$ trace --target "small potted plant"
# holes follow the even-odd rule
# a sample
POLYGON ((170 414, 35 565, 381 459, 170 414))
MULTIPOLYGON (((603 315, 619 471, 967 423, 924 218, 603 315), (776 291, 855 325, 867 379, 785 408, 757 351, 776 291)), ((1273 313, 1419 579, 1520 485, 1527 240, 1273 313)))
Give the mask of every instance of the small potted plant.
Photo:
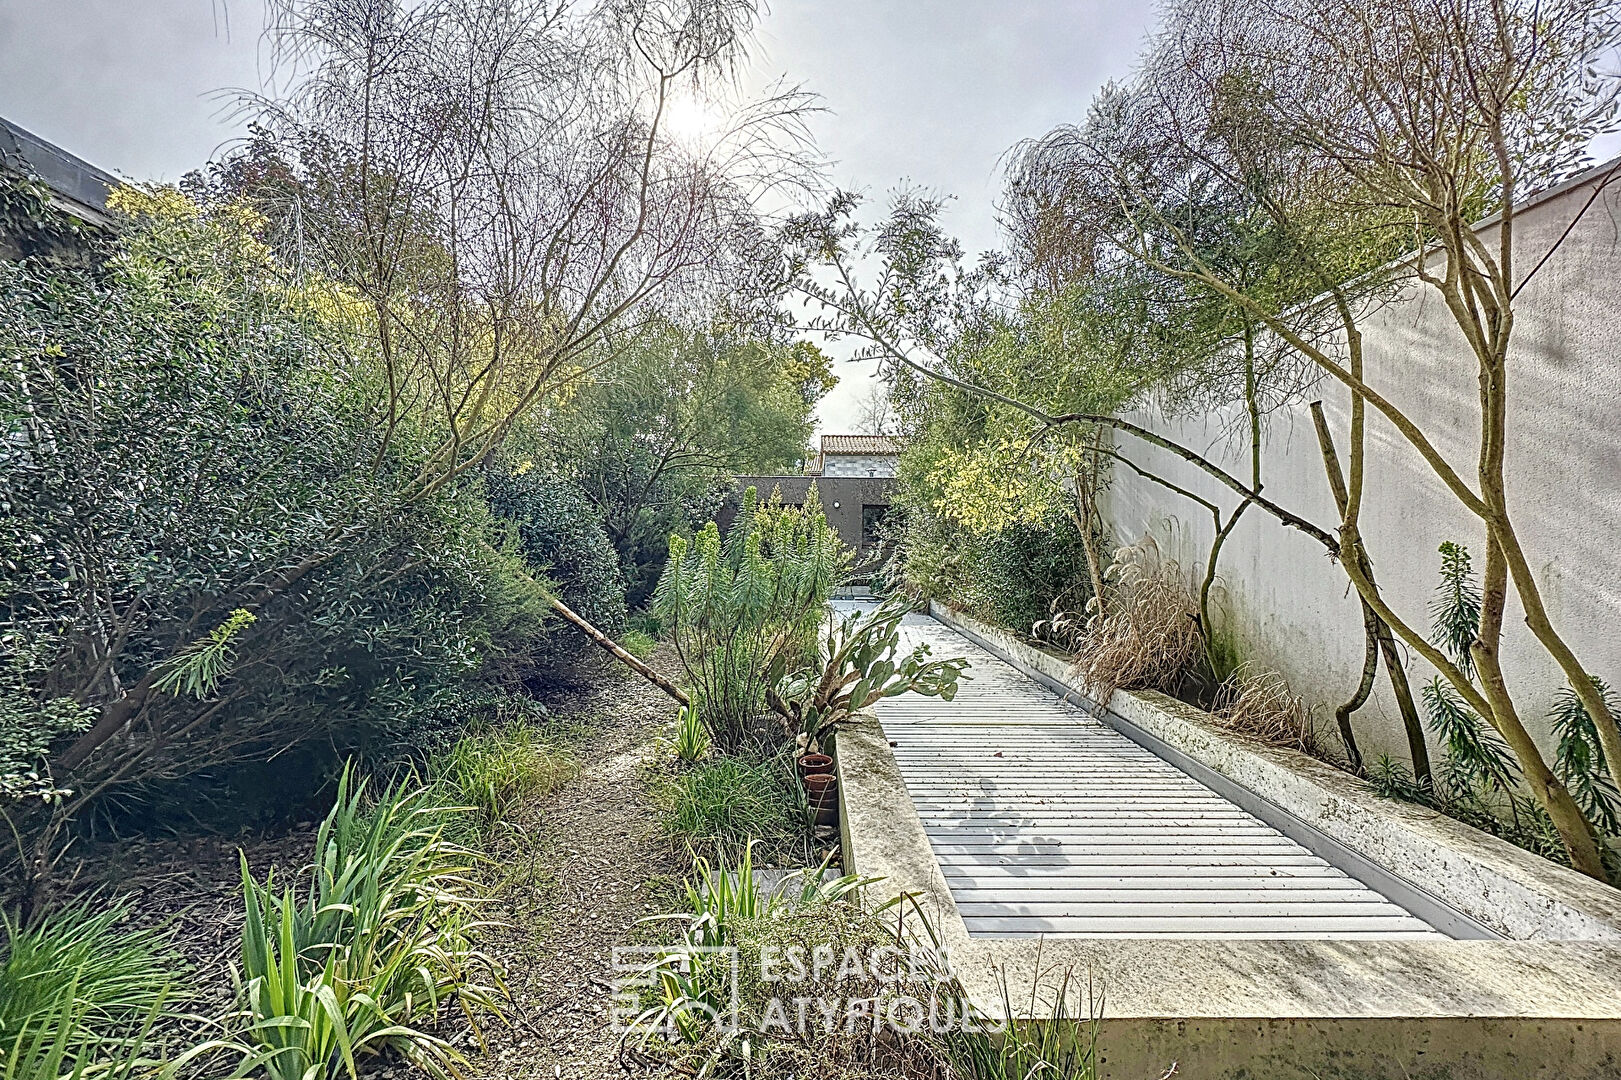
POLYGON ((817 656, 811 664, 789 675, 780 659, 767 681, 766 700, 802 749, 797 762, 808 797, 820 816, 823 805, 836 814, 838 781, 832 771, 832 758, 824 753, 824 741, 840 725, 882 699, 910 692, 952 700, 968 663, 965 659, 931 660, 929 646, 921 644, 897 662, 900 622, 908 609, 904 603, 891 600, 871 611, 833 619, 819 643, 817 656))

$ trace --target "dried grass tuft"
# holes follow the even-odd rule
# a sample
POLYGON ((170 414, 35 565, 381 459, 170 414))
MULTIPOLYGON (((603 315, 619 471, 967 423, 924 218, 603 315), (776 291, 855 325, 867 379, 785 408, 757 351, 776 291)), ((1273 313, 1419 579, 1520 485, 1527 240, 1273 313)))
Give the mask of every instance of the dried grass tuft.
POLYGON ((1177 562, 1163 558, 1151 536, 1136 544, 1118 549, 1106 575, 1110 590, 1106 612, 1094 615, 1081 636, 1073 667, 1097 702, 1107 703, 1117 689, 1152 689, 1175 694, 1197 669, 1203 656, 1203 638, 1197 618, 1197 604, 1177 562))
POLYGON ((1238 733, 1270 745, 1298 750, 1318 758, 1326 758, 1326 749, 1319 740, 1312 711, 1302 698, 1294 693, 1279 673, 1242 664, 1218 688, 1212 713, 1226 726, 1238 733))

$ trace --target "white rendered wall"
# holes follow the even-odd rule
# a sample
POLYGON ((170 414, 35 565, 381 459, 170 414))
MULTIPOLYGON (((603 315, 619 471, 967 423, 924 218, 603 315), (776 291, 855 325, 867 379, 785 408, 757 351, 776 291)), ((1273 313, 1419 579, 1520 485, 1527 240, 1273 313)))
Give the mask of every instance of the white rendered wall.
POLYGON ((889 478, 895 476, 898 458, 894 455, 827 454, 824 458, 823 475, 841 477, 871 477, 889 478))
MULTIPOLYGON (((1552 618, 1589 671, 1621 690, 1621 183, 1601 195, 1519 297, 1510 366, 1508 481, 1511 512, 1552 618)), ((1251 507, 1223 549, 1215 620, 1230 634, 1242 657, 1278 669, 1307 700, 1324 704, 1323 719, 1332 728, 1332 706, 1348 698, 1359 679, 1363 650, 1358 604, 1346 577, 1319 544, 1251 507)), ((1369 407, 1366 499, 1361 524, 1382 591, 1398 612, 1425 631, 1439 567, 1438 545, 1447 539, 1465 542, 1480 569, 1484 531, 1388 422, 1369 407)), ((1439 296, 1429 287, 1418 288, 1366 318, 1364 325, 1368 380, 1417 422, 1459 473, 1472 482, 1479 427, 1475 362, 1439 296)), ((1149 533, 1196 580, 1203 570, 1213 532, 1209 511, 1118 467, 1104 504, 1116 541, 1128 544, 1149 533)), ((1274 414, 1267 421, 1262 478, 1267 496, 1331 531, 1337 523, 1308 407, 1303 404, 1274 414)), ((1545 713, 1562 679, 1527 630, 1517 600, 1510 601, 1504 666, 1521 713, 1551 751, 1545 713)), ((1132 418, 1206 454, 1246 481, 1250 467, 1240 407, 1193 421, 1168 421, 1149 411, 1132 418)), ((1518 279, 1553 245, 1592 192, 1591 182, 1576 184, 1530 207, 1517 220, 1518 279)), ((1377 696, 1354 717, 1365 754, 1405 757, 1402 729, 1381 667, 1377 696)), ((1115 442, 1128 457, 1227 508, 1236 503, 1231 493, 1192 467, 1123 434, 1115 442)), ((1326 379, 1317 388, 1343 458, 1346 446, 1348 394, 1326 379)), ((1410 656, 1415 692, 1434 672, 1410 656)))

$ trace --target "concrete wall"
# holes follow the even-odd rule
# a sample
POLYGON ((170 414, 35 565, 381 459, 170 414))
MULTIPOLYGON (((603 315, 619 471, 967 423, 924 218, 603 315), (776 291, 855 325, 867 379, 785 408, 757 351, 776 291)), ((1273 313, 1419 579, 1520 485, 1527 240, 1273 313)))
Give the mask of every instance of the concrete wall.
MULTIPOLYGON (((1591 672, 1621 688, 1621 184, 1604 191, 1520 295, 1511 363, 1508 467, 1510 508, 1553 619, 1591 672)), ((1357 601, 1342 570, 1327 561, 1322 546, 1251 508, 1223 550, 1217 620, 1244 657, 1277 668, 1306 699, 1327 705, 1345 700, 1358 682, 1363 650, 1357 601)), ((1448 539, 1466 543, 1480 568, 1484 533, 1393 427, 1369 408, 1368 479, 1362 526, 1382 589, 1396 609, 1423 629, 1439 568, 1438 544, 1448 539)), ((1416 287, 1364 320, 1367 379, 1420 424, 1462 476, 1471 477, 1479 432, 1475 362, 1435 291, 1416 287)), ((1213 532, 1209 512, 1118 467, 1104 503, 1116 540, 1130 543, 1148 533, 1193 576, 1202 571, 1213 532)), ((1307 406, 1303 404, 1271 415, 1265 432, 1263 478, 1267 496, 1327 528, 1337 523, 1307 406)), ((1515 600, 1508 614, 1505 667, 1522 712, 1551 750, 1545 713, 1562 679, 1531 638, 1515 600)), ((1199 419, 1170 421, 1150 410, 1131 417, 1215 459, 1236 475, 1249 476, 1241 406, 1199 419)), ((1518 217, 1518 277, 1555 244, 1592 193, 1593 179, 1554 192, 1518 217)), ((1381 672, 1377 696, 1355 718, 1365 752, 1405 757, 1400 722, 1381 672)), ((1236 500, 1195 469, 1122 434, 1115 442, 1128 457, 1228 508, 1236 500)), ((1349 395, 1326 379, 1307 397, 1321 397, 1343 456, 1349 395)), ((1434 673, 1414 659, 1415 688, 1434 673)))
MULTIPOLYGON (((888 478, 811 476, 742 476, 735 478, 739 492, 750 485, 756 487, 762 499, 768 499, 773 490, 780 490, 784 503, 798 505, 804 502, 813 483, 817 486, 818 497, 830 524, 846 544, 858 552, 858 560, 870 553, 862 550, 862 512, 864 506, 889 506, 894 481, 888 478)), ((720 523, 723 527, 729 523, 736 507, 728 507, 720 523)))

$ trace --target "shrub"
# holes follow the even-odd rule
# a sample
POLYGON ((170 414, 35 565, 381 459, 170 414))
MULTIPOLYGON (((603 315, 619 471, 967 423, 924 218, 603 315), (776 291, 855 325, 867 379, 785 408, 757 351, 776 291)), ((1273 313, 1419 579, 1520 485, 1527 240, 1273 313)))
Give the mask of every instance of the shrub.
POLYGON ((7 1080, 55 1080, 59 1077, 125 1074, 157 1048, 148 1042, 153 1023, 167 1014, 166 1004, 179 962, 165 934, 149 929, 127 929, 121 925, 129 916, 128 904, 88 899, 53 912, 35 925, 25 927, 7 918, 0 921, 6 939, 0 947, 0 1076, 7 1080))
MULTIPOLYGON (((919 471, 932 452, 926 440, 907 444, 892 510, 883 528, 885 542, 894 553, 882 572, 887 586, 919 600, 940 600, 994 624, 1068 647, 1072 644, 1061 626, 1082 624, 1092 599, 1091 579, 1081 533, 1070 513, 1060 507, 1065 500, 1040 500, 1049 508, 1033 521, 1024 516, 1025 506, 1013 505, 996 514, 954 516, 949 509, 953 502, 938 488, 938 474, 922 475, 919 471)), ((1101 557, 1105 546, 1100 536, 1095 541, 1101 557)))
POLYGON ((257 882, 243 859, 242 886, 246 915, 242 941, 242 999, 249 1036, 262 1050, 271 1080, 321 1080, 340 1069, 353 1080, 359 1076, 357 1057, 392 1050, 440 1080, 456 1073, 463 1055, 424 1027, 444 1002, 455 999, 476 1031, 478 1013, 499 1014, 502 994, 491 962, 471 946, 480 902, 469 879, 473 856, 443 839, 443 822, 456 809, 436 803, 424 788, 393 787, 369 803, 365 785, 344 772, 335 806, 318 831, 312 864, 302 888, 277 891, 269 880, 257 882), (479 981, 481 972, 494 984, 479 981))
POLYGON ((670 836, 690 846, 698 854, 722 861, 736 862, 752 841, 772 861, 792 861, 805 855, 806 816, 803 796, 791 765, 784 755, 755 760, 719 755, 683 771, 659 787, 658 795, 665 809, 664 828, 670 836))
POLYGON ((893 494, 895 501, 879 530, 884 544, 892 553, 881 572, 884 589, 912 597, 916 601, 940 600, 965 609, 973 605, 966 586, 972 575, 972 536, 964 529, 932 511, 929 506, 907 501, 909 493, 903 483, 893 494))
MULTIPOLYGON (((1621 796, 1610 777, 1605 757, 1594 722, 1573 689, 1567 686, 1559 690, 1550 713, 1552 729, 1558 740, 1555 764, 1555 772, 1569 788, 1588 818, 1604 833, 1621 837, 1621 796)), ((1594 683, 1613 715, 1621 715, 1621 702, 1605 683, 1595 678, 1594 683)))
POLYGON ((1279 673, 1240 665, 1217 689, 1211 712, 1226 726, 1248 737, 1270 745, 1294 749, 1318 757, 1324 757, 1326 753, 1318 738, 1311 710, 1304 700, 1293 692, 1279 673))
POLYGON ((765 707, 765 691, 773 666, 784 661, 795 667, 814 645, 818 624, 835 580, 848 559, 812 492, 803 507, 761 506, 752 487, 723 541, 713 520, 691 540, 672 537, 670 558, 655 594, 651 610, 673 640, 700 715, 713 740, 724 750, 735 750, 748 738, 765 707))
POLYGON ((1065 612, 1086 612, 1092 592, 1080 530, 1066 514, 1054 513, 1037 522, 1015 520, 993 532, 973 539, 970 550, 966 605, 972 613, 1021 633, 1030 634, 1035 626, 1065 612))
POLYGON ((1106 576, 1114 588, 1106 612, 1091 619, 1082 633, 1074 667, 1097 701, 1107 703, 1117 689, 1153 689, 1177 695, 1199 668, 1204 653, 1195 600, 1175 561, 1162 559, 1151 537, 1117 551, 1106 576))
POLYGON ((294 808, 329 778, 345 751, 379 737, 412 700, 475 680, 490 664, 526 654, 544 626, 542 597, 519 559, 505 548, 476 481, 416 488, 426 450, 420 429, 407 420, 391 428, 374 409, 385 398, 379 369, 357 329, 364 307, 316 276, 294 279, 252 237, 253 221, 235 210, 202 211, 175 193, 119 191, 116 204, 129 213, 96 273, 29 262, 0 266, 0 592, 0 787, 12 796, 47 776, 75 798, 20 803, 23 829, 45 844, 99 794, 115 795, 129 813, 178 819, 195 809, 199 796, 230 790, 221 812, 294 808))
POLYGON ((710 750, 711 742, 707 730, 703 725, 697 709, 690 704, 679 710, 676 725, 675 753, 678 759, 685 762, 696 762, 710 750))
POLYGON ((497 515, 516 524, 522 555, 528 563, 551 578, 561 599, 573 610, 612 638, 623 634, 628 626, 624 583, 620 563, 598 513, 570 483, 540 471, 492 471, 486 481, 490 504, 497 515))

